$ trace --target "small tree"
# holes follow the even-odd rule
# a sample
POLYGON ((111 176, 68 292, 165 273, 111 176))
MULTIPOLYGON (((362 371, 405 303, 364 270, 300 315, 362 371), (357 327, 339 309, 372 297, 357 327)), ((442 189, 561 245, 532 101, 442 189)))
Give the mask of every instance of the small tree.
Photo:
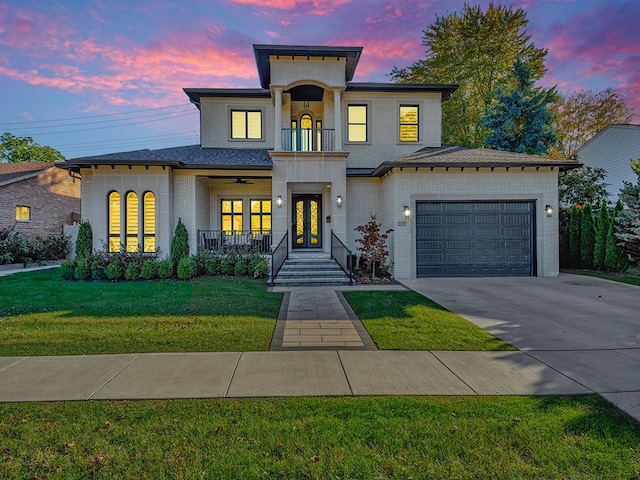
POLYGON ((616 234, 616 228, 617 216, 623 209, 622 203, 619 199, 614 209, 607 234, 606 249, 604 263, 605 268, 610 271, 621 271, 627 268, 628 264, 626 256, 618 244, 618 240, 616 234))
POLYGON ((359 250, 368 270, 372 269, 372 274, 375 278, 375 264, 382 265, 386 260, 389 254, 386 248, 386 242, 388 235, 394 229, 389 229, 385 232, 381 234, 381 225, 377 223, 376 215, 371 213, 371 219, 367 224, 356 227, 355 230, 362 234, 362 238, 356 239, 356 242, 360 244, 359 250))
POLYGON ((623 187, 620 191, 620 200, 626 207, 617 214, 619 229, 617 232, 617 238, 626 252, 635 263, 640 263, 640 159, 632 160, 631 163, 632 169, 638 174, 638 180, 635 184, 625 181, 623 187))
POLYGON ((611 221, 606 199, 603 199, 600 208, 596 229, 596 234, 594 250, 593 264, 596 269, 604 269, 604 262, 606 251, 606 245, 608 229, 611 221))
POLYGON ((189 248, 189 240, 186 228, 179 217, 179 220, 174 233, 174 237, 172 241, 171 250, 171 259, 174 269, 176 269, 181 259, 188 257, 190 253, 189 248))
POLYGON ((93 241, 91 225, 88 221, 81 221, 79 225, 75 248, 76 258, 81 259, 89 258, 93 251, 93 241))
POLYGON ((580 250, 581 264, 581 268, 593 268, 593 261, 595 246, 595 226, 592 208, 590 204, 586 204, 586 205, 582 212, 580 242, 581 246, 580 250))

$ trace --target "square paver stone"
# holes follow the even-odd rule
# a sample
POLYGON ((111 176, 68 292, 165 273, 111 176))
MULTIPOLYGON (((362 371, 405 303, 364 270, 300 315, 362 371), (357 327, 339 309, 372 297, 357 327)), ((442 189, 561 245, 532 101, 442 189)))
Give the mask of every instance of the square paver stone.
POLYGON ((246 352, 242 354, 228 392, 228 397, 286 396, 352 395, 336 351, 303 351, 301 352, 246 352))
POLYGON ((136 358, 138 354, 120 354, 116 355, 96 355, 50 356, 28 357, 0 371, 0 401, 8 402, 19 401, 49 401, 82 400, 88 399, 100 388, 136 358))
POLYGON ((474 392, 441 363, 431 352, 425 351, 339 351, 340 356, 354 395, 473 395, 474 392))
POLYGON ((91 397, 95 399, 139 399, 162 398, 201 398, 224 397, 241 353, 227 352, 216 352, 214 353, 157 353, 143 354, 91 397))
POLYGON ((499 352, 451 351, 440 351, 432 353, 477 393, 481 395, 541 395, 584 394, 591 393, 588 389, 570 379, 524 353, 512 351, 499 352))

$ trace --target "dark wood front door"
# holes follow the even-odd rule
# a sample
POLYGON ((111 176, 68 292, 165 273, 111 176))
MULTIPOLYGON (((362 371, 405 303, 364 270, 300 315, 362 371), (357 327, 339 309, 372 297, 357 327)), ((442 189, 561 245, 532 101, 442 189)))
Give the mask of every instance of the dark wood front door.
POLYGON ((292 214, 293 222, 292 228, 293 236, 293 248, 321 248, 321 195, 310 195, 293 195, 293 210, 292 214))

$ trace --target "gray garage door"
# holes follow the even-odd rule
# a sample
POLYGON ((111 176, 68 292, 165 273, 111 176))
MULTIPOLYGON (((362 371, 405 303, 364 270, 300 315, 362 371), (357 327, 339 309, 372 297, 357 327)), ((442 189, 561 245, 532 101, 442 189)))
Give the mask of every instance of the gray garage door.
POLYGON ((534 202, 418 202, 416 205, 417 277, 464 276, 534 276, 534 202))

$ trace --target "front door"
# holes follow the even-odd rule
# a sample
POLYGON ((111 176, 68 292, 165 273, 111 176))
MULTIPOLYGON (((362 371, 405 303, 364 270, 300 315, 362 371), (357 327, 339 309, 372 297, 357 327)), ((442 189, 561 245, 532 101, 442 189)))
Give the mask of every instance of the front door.
POLYGON ((321 248, 321 195, 293 195, 293 213, 292 211, 293 223, 292 227, 293 235, 293 248, 321 248))

